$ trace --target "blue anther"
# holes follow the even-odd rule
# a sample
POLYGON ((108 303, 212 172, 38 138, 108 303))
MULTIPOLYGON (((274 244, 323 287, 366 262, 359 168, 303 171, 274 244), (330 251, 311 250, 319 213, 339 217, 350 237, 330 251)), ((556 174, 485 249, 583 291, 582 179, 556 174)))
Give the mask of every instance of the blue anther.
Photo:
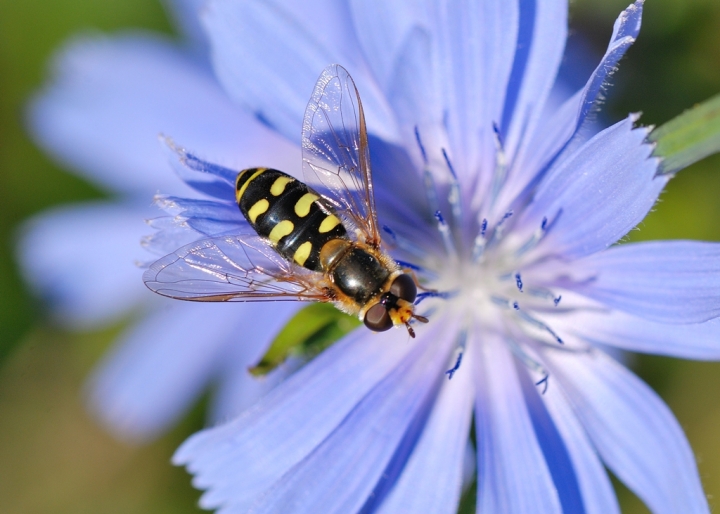
POLYGON ((446 292, 429 291, 423 292, 418 294, 414 303, 414 305, 418 305, 422 301, 428 298, 437 298, 446 299, 452 296, 452 293, 446 292))
POLYGON ((562 297, 560 294, 558 297, 553 299, 554 305, 557 306, 560 302, 562 298, 562 297))
POLYGON ((543 218, 543 222, 541 226, 542 231, 544 236, 549 232, 556 223, 563 213, 563 209, 561 207, 550 221, 547 221, 546 218, 543 218))
POLYGON ((513 307, 515 310, 519 310, 519 305, 517 301, 514 301, 513 303, 513 307))
POLYGON ((516 273, 515 276, 516 285, 518 289, 522 294, 523 291, 523 284, 520 273, 516 273))
POLYGON ((426 252, 419 247, 418 245, 404 237, 400 236, 392 229, 386 225, 382 225, 382 230, 392 239, 392 243, 400 249, 413 255, 419 258, 425 256, 426 252))
POLYGON ((541 394, 545 394, 547 390, 548 386, 548 384, 549 374, 546 373, 544 377, 539 381, 535 383, 536 386, 540 386, 539 385, 544 383, 544 388, 541 394))
POLYGON ((549 228, 548 223, 547 217, 543 217, 541 224, 540 229, 535 231, 531 236, 515 253, 516 257, 522 256, 528 251, 536 247, 539 242, 543 239, 549 228))
POLYGON ((438 222, 442 225, 446 225, 445 221, 442 215, 441 211, 437 210, 434 215, 438 222))
POLYGON ((564 344, 563 340, 547 325, 543 322, 531 316, 524 311, 518 310, 518 314, 520 318, 547 332, 560 344, 564 344))
POLYGON ((396 239, 396 237, 395 233, 391 228, 386 225, 383 225, 382 227, 383 231, 389 235, 392 239, 396 239))
POLYGON ((499 141, 501 141, 501 133, 499 127, 496 122, 493 122, 492 125, 493 130, 495 134, 499 141))
POLYGON ((457 358, 455 365, 450 369, 444 372, 448 375, 449 380, 453 378, 453 376, 455 373, 460 367, 462 361, 463 353, 464 352, 460 351, 457 358))
POLYGON ((427 155, 423 144, 422 143, 420 135, 418 126, 416 125, 414 128, 415 135, 417 143, 421 152, 423 160, 427 165, 428 162, 427 155))
POLYGON ((486 232, 488 224, 488 223, 487 219, 484 218, 481 223, 481 236, 484 236, 486 232))
POLYGON ((441 150, 446 163, 451 173, 455 180, 457 180, 457 175, 447 153, 446 149, 442 148, 441 150))
POLYGON ((410 269, 414 271, 421 271, 424 269, 419 266, 405 261, 398 260, 394 260, 401 268, 405 268, 410 269))

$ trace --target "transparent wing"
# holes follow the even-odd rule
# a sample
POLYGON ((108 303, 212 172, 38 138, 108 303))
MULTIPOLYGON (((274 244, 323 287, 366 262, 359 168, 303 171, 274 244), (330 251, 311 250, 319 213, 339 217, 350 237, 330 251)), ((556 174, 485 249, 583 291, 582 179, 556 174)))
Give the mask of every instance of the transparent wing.
POLYGON ((378 247, 380 243, 374 198, 367 137, 363 108, 356 86, 347 71, 341 65, 331 65, 324 70, 317 82, 305 112, 302 133, 303 172, 306 182, 332 202, 339 213, 351 222, 364 233, 367 244, 378 247))
POLYGON ((257 301, 302 300, 327 301, 327 297, 322 288, 315 285, 317 274, 286 261, 258 236, 254 235, 223 236, 201 240, 185 246, 153 263, 143 276, 146 286, 156 293, 177 299, 199 301, 257 301))

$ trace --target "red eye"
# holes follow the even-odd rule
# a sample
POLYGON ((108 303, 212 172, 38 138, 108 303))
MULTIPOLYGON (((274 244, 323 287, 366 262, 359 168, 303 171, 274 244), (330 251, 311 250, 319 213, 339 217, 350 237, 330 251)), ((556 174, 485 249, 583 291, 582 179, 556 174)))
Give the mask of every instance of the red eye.
POLYGON ((379 332, 385 331, 391 328, 393 325, 392 321, 384 305, 378 303, 371 307, 366 313, 364 319, 364 325, 371 330, 379 332))
POLYGON ((417 288, 413 279, 409 274, 402 274, 394 280, 390 288, 390 293, 410 303, 413 303, 417 295, 417 288))

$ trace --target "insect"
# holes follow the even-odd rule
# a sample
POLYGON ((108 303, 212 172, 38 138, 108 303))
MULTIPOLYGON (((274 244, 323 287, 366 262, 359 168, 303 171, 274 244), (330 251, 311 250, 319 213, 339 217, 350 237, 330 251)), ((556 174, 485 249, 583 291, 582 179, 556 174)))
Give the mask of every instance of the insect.
POLYGON ((403 324, 411 336, 416 336, 410 324, 412 318, 425 323, 428 319, 413 312, 418 287, 413 276, 405 272, 383 249, 378 227, 364 114, 358 91, 348 72, 340 65, 330 65, 319 77, 305 112, 302 131, 303 182, 281 171, 268 168, 252 168, 241 171, 236 178, 236 200, 251 229, 247 233, 209 238, 186 246, 152 264, 143 277, 145 284, 156 293, 179 299, 199 301, 257 301, 302 300, 330 302, 346 313, 358 316, 370 330, 381 332, 403 324))

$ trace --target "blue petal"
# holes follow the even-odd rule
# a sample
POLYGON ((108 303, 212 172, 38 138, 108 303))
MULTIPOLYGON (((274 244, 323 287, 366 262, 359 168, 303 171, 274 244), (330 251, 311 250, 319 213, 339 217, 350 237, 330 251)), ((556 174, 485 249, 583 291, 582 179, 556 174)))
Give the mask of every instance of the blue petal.
POLYGON ((599 65, 591 76, 581 93, 578 104, 579 108, 575 122, 575 130, 577 131, 596 105, 606 83, 610 75, 615 71, 617 64, 629 48, 635 41, 639 33, 641 25, 644 0, 637 0, 623 11, 616 20, 607 50, 599 65))
MULTIPOLYGON (((451 338, 446 336, 442 342, 424 333, 409 356, 355 406, 337 429, 305 459, 286 474, 256 502, 252 511, 258 514, 283 513, 322 513, 374 512, 374 506, 383 498, 383 481, 394 482, 397 468, 404 464, 421 431, 443 375, 443 369, 451 338)), ((444 473, 445 469, 436 469, 435 472, 444 473)))
MULTIPOLYGON (((472 415, 474 392, 472 384, 472 371, 468 365, 466 369, 460 368, 451 380, 444 380, 434 407, 420 438, 397 482, 386 499, 380 506, 378 512, 382 514, 393 514, 401 512, 430 512, 436 514, 456 514, 463 483, 463 470, 472 415)), ((465 356, 467 362, 471 362, 470 348, 465 356)))
POLYGON ((567 36, 567 0, 519 0, 520 14, 518 37, 512 72, 508 83, 501 129, 504 135, 506 153, 511 160, 526 138, 527 134, 531 134, 539 120, 546 100, 554 83, 560 65, 567 36))
POLYGON ((227 202, 221 202, 209 200, 202 200, 183 198, 166 195, 157 195, 155 198, 155 204, 169 214, 173 216, 180 216, 186 219, 197 218, 202 218, 233 221, 240 224, 244 219, 236 204, 227 202))
MULTIPOLYGON (((418 173, 426 166, 424 160, 436 158, 440 149, 447 145, 442 130, 443 102, 436 83, 438 75, 434 67, 433 54, 438 50, 433 47, 433 42, 428 31, 416 27, 408 33, 402 45, 397 51, 397 61, 388 80, 387 97, 393 108, 404 143, 404 147, 414 159, 414 167, 409 171, 417 176, 416 180, 422 180, 418 173), (418 140, 422 141, 422 148, 418 140)), ((379 32, 374 30, 365 33, 376 34, 379 32)))
POLYGON ((546 321, 560 332, 572 333, 589 342, 612 346, 631 351, 672 356, 681 358, 707 360, 720 360, 720 318, 697 324, 669 324, 650 321, 617 311, 589 311, 576 313, 571 316, 562 316, 546 321))
POLYGON ((487 185, 495 162, 495 138, 493 126, 501 120, 506 83, 510 75, 517 37, 518 10, 515 2, 478 2, 459 0, 446 5, 415 5, 412 13, 393 16, 391 12, 399 7, 358 2, 355 12, 362 20, 373 25, 373 30, 360 30, 360 38, 372 54, 382 52, 381 81, 396 115, 405 146, 413 157, 418 171, 428 167, 437 173, 435 179, 439 184, 448 183, 450 173, 448 159, 459 182, 464 204, 470 206, 476 189, 487 185), (390 17, 381 21, 382 28, 378 30, 370 20, 382 15, 390 17))
POLYGON ((173 216, 174 223, 183 226, 187 226, 197 232, 206 236, 214 236, 229 233, 247 233, 253 230, 242 215, 237 205, 224 202, 220 202, 173 197, 159 194, 155 199, 156 205, 173 216))
POLYGON ((580 131, 598 103, 610 77, 617 68, 617 64, 637 38, 640 28, 643 1, 639 0, 622 12, 615 23, 614 30, 605 54, 583 88, 565 102, 546 120, 541 120, 536 130, 527 138, 526 143, 520 151, 510 173, 511 177, 503 194, 500 205, 508 205, 532 182, 540 178, 540 174, 559 153, 565 149, 571 140, 575 141, 584 131, 580 131))
POLYGON ((242 512, 242 506, 249 508, 256 498, 276 482, 281 476, 306 457, 330 434, 334 431, 363 397, 397 366, 412 348, 407 342, 407 335, 397 330, 372 336, 365 330, 359 330, 334 345, 271 392, 236 420, 223 426, 201 432, 188 439, 179 449, 173 459, 176 464, 185 464, 196 476, 194 482, 198 487, 210 489, 201 500, 204 507, 232 505, 242 512))
POLYGON ((385 138, 393 139, 392 117, 364 62, 356 40, 347 7, 341 3, 328 0, 315 0, 312 5, 289 2, 214 0, 207 5, 204 14, 204 22, 211 39, 213 62, 218 76, 231 96, 238 102, 291 141, 297 141, 301 132, 302 118, 316 80, 325 67, 333 63, 340 63, 348 69, 354 78, 361 93, 370 131, 385 138))
POLYGON ((25 278, 37 293, 48 301, 58 321, 80 329, 102 325, 125 314, 139 302, 152 298, 141 282, 142 271, 134 263, 144 257, 138 243, 147 230, 141 219, 151 212, 145 207, 131 203, 117 204, 98 202, 49 210, 27 222, 22 228, 18 251, 18 262, 25 278))
POLYGON ((554 255, 572 259, 588 255, 604 249, 619 240, 641 221, 652 207, 667 181, 665 177, 655 177, 658 160, 649 156, 653 148, 645 142, 648 131, 643 128, 632 129, 636 116, 631 116, 596 135, 571 155, 564 158, 553 167, 540 185, 532 203, 524 213, 518 226, 530 233, 540 226, 543 218, 555 221, 547 235, 535 249, 536 255, 554 255))
POLYGON ((605 464, 656 514, 707 513, 708 508, 698 475, 692 451, 680 427, 669 409, 651 389, 614 360, 598 350, 588 354, 551 351, 544 354, 552 376, 562 389, 605 464))
POLYGON ((228 203, 234 203, 234 186, 239 170, 234 170, 204 160, 184 148, 177 146, 176 143, 162 134, 159 139, 171 165, 180 178, 191 187, 202 194, 210 196, 228 203))
POLYGON ((215 375, 233 353, 230 348, 236 345, 247 346, 246 359, 236 362, 236 372, 243 374, 282 324, 282 319, 288 319, 292 313, 292 305, 217 305, 175 302, 161 300, 164 306, 140 322, 128 332, 95 372, 89 385, 89 400, 91 408, 110 430, 121 438, 132 441, 143 441, 153 438, 175 423, 210 384, 215 375))
MULTIPOLYGON (((226 354, 220 369, 215 379, 216 383, 213 393, 208 414, 208 426, 213 426, 228 422, 234 419, 283 381, 294 369, 293 363, 285 363, 263 377, 254 377, 248 372, 248 368, 258 363, 269 346, 277 330, 281 329, 281 323, 274 318, 265 324, 274 330, 272 334, 267 334, 263 339, 255 338, 258 344, 251 345, 237 344, 231 346, 226 354)), ((302 302, 282 302, 281 310, 278 314, 288 316, 286 308, 290 308, 292 313, 303 307, 302 302)), ((249 327, 253 327, 256 322, 252 321, 237 327, 239 332, 245 332, 249 327)))
POLYGON ((54 60, 54 81, 31 103, 29 114, 31 129, 41 146, 89 179, 111 189, 148 195, 159 190, 187 195, 191 191, 173 176, 157 141, 158 134, 163 133, 205 155, 212 155, 216 162, 232 163, 237 169, 258 164, 299 170, 300 160, 297 148, 259 123, 250 115, 232 104, 207 69, 190 58, 171 43, 158 38, 136 34, 111 38, 89 37, 76 40, 64 48, 54 60))
MULTIPOLYGON (((373 170, 374 191, 380 224, 390 227, 418 245, 423 247, 425 252, 429 252, 438 247, 437 243, 442 244, 435 229, 436 220, 430 217, 432 212, 428 206, 427 195, 421 178, 417 176, 417 170, 403 147, 391 144, 371 136, 369 140, 373 170), (398 201, 397 191, 403 191, 402 201, 398 201)), ((392 243, 387 238, 386 243, 392 243)))
MULTIPOLYGON (((529 45, 531 41, 521 41, 524 36, 519 18, 524 14, 523 6, 514 1, 476 1, 458 0, 448 3, 446 11, 436 15, 437 31, 440 37, 437 68, 438 72, 437 85, 446 101, 448 137, 451 142, 450 156, 459 176, 470 185, 479 172, 493 169, 495 153, 493 125, 500 126, 502 119, 502 106, 507 100, 507 88, 513 66, 513 58, 521 42, 529 45)), ((534 57, 542 57, 537 53, 540 40, 532 42, 532 50, 534 57)), ((551 62, 545 62, 546 73, 553 74, 551 62)), ((553 45, 551 37, 541 44, 549 48, 553 45)), ((553 32, 562 32, 563 27, 553 27, 553 32)), ((544 93, 537 90, 536 95, 541 97, 544 93)), ((527 79, 532 82, 534 77, 530 74, 527 79)))
POLYGON ((257 303, 246 309, 249 304, 242 305, 242 312, 233 314, 236 324, 236 334, 242 334, 225 352, 216 379, 216 388, 213 395, 208 416, 211 425, 228 422, 238 416, 281 382, 292 370, 292 366, 286 364, 281 366, 269 374, 260 378, 252 376, 247 368, 258 363, 279 331, 297 311, 304 307, 303 302, 277 302, 261 306, 257 303))
MULTIPOLYGON (((582 498, 582 512, 586 514, 620 514, 620 509, 611 482, 598 456, 587 435, 564 396, 555 383, 554 377, 551 375, 549 386, 542 398, 553 423, 562 439, 564 447, 570 457, 582 498)), ((578 512, 574 510, 564 509, 564 512, 578 512)))
POLYGON ((562 512, 570 512, 578 514, 585 514, 585 508, 576 471, 569 451, 558 428, 551 417, 541 397, 537 384, 525 367, 520 367, 518 375, 535 433, 559 497, 562 512))
POLYGON ((400 64, 399 59, 400 48, 404 45, 410 32, 414 30, 428 30, 432 25, 432 0, 411 3, 399 2, 384 2, 380 0, 350 0, 350 8, 352 12, 357 37, 367 60, 368 64, 382 88, 387 89, 396 66, 400 64))
POLYGON ((476 412, 476 421, 478 452, 478 512, 541 512, 547 514, 562 512, 558 494, 535 433, 521 390, 516 368, 512 357, 504 343, 487 333, 478 345, 481 350, 475 369, 477 395, 476 412))
POLYGON ((621 245, 573 263, 572 269, 591 278, 569 288, 612 307, 643 318, 663 323, 699 323, 720 316, 720 244, 694 241, 658 241, 621 245))
MULTIPOLYGON (((168 216, 164 216, 147 220, 147 224, 156 231, 144 236, 141 241, 142 247, 148 252, 156 256, 164 256, 175 251, 179 248, 196 241, 202 237, 201 233, 191 228, 181 220, 168 216)), ((149 266, 155 259, 150 262, 145 258, 139 264, 144 267, 149 266)))
POLYGON ((236 324, 232 315, 224 305, 218 310, 210 306, 160 300, 164 308, 154 312, 124 334, 118 344, 104 359, 89 383, 89 401, 91 409, 110 431, 122 439, 139 442, 154 438, 174 423, 199 396, 208 385, 236 331, 236 324))

